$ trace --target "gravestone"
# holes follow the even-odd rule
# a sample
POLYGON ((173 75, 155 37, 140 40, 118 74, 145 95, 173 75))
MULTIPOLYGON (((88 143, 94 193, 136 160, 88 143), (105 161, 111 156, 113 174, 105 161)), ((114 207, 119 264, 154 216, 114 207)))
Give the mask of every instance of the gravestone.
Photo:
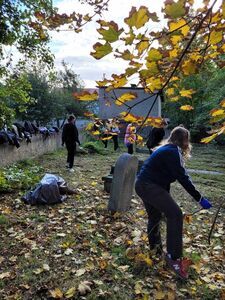
POLYGON ((134 184, 138 166, 138 158, 127 153, 123 153, 118 159, 115 165, 113 176, 112 184, 110 192, 110 198, 109 200, 108 209, 115 212, 118 211, 127 211, 130 207, 131 198, 133 193, 134 188, 134 184))

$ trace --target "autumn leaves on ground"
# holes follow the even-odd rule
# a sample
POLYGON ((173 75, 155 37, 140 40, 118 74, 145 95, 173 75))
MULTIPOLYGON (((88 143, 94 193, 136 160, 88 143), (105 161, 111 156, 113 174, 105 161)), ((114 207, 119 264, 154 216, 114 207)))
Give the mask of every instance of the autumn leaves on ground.
MULTIPOLYGON (((103 190, 102 176, 107 175, 120 153, 115 153, 108 149, 105 154, 81 155, 76 158, 75 173, 71 175, 64 167, 66 154, 64 150, 42 156, 35 160, 25 162, 18 167, 13 169, 24 174, 29 171, 35 173, 36 181, 46 173, 52 173, 62 176, 68 183, 69 187, 77 189, 79 195, 71 196, 62 204, 51 206, 32 207, 21 202, 20 198, 25 192, 20 180, 16 186, 20 186, 19 191, 16 187, 1 195, 0 207, 1 211, 0 216, 0 299, 7 299, 169 299, 225 299, 224 234, 224 208, 218 217, 210 246, 208 245, 207 238, 215 212, 220 200, 224 198, 225 189, 224 185, 225 175, 200 174, 193 174, 193 180, 204 195, 212 200, 214 207, 211 211, 204 211, 187 218, 184 227, 184 243, 185 255, 192 259, 193 263, 190 272, 190 280, 186 283, 179 281, 171 271, 167 269, 163 260, 157 260, 149 254, 147 241, 146 228, 147 218, 142 204, 138 196, 133 197, 130 212, 112 215, 107 211, 108 195, 103 190)), ((217 148, 213 146, 196 146, 194 150, 193 158, 188 164, 188 168, 193 169, 215 170, 225 173, 224 156, 224 148, 217 148)), ((185 213, 193 213, 199 207, 178 184, 174 184, 172 188, 173 195, 182 206, 185 213)), ((147 155, 137 154, 139 158, 144 159, 147 155)), ((165 224, 162 224, 164 238, 165 236, 165 224)), ((32 176, 28 173, 28 180, 32 176)), ((3 172, 9 171, 8 167, 3 172)))

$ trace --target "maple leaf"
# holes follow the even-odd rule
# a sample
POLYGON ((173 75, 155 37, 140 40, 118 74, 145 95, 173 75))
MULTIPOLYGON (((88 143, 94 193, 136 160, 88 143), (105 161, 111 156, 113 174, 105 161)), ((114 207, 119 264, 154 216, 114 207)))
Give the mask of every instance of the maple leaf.
POLYGON ((216 44, 222 41, 223 36, 223 32, 221 31, 213 31, 210 33, 209 44, 216 44))
POLYGON ((184 16, 187 12, 186 8, 185 7, 185 1, 183 0, 179 0, 176 2, 172 0, 166 0, 165 3, 165 7, 164 11, 167 17, 174 19, 184 16))
POLYGON ((191 105, 182 105, 180 108, 180 110, 186 111, 190 111, 194 109, 191 105))
POLYGON ((180 19, 179 20, 175 22, 173 21, 169 22, 169 27, 170 31, 175 31, 179 29, 179 31, 184 35, 182 36, 187 36, 190 30, 190 26, 186 25, 187 24, 185 20, 185 19, 182 18, 180 19))
POLYGON ((167 88, 166 90, 166 94, 169 96, 174 95, 175 89, 173 88, 167 88))
POLYGON ((182 69, 184 73, 184 75, 190 75, 195 73, 196 71, 196 67, 197 69, 196 63, 189 60, 186 60, 182 65, 182 69))
POLYGON ((104 45, 98 42, 99 43, 96 43, 93 47, 95 51, 90 53, 94 58, 99 59, 100 59, 105 56, 112 52, 112 45, 111 47, 110 43, 106 42, 104 45))
POLYGON ((128 17, 124 19, 125 22, 130 28, 135 27, 138 29, 144 26, 148 21, 150 17, 150 14, 147 7, 143 6, 141 6, 137 12, 137 9, 134 7, 132 7, 128 17))
POLYGON ((149 50, 147 56, 146 60, 147 59, 149 61, 157 61, 161 59, 163 58, 161 57, 163 57, 161 53, 158 49, 153 48, 149 50))
POLYGON ((116 99, 115 104, 119 106, 123 105, 125 102, 133 100, 136 98, 137 98, 137 94, 135 93, 126 93, 122 95, 116 99))
POLYGON ((106 42, 110 42, 111 43, 117 41, 120 35, 123 31, 123 29, 118 30, 118 26, 114 21, 108 22, 103 23, 105 24, 101 24, 101 21, 96 21, 99 22, 102 26, 102 27, 96 30, 103 36, 103 38, 106 42), (104 29, 104 27, 108 27, 108 29, 104 29))
POLYGON ((220 102, 220 106, 225 108, 225 99, 220 102))
POLYGON ((135 57, 134 56, 128 49, 123 52, 117 52, 121 54, 122 55, 115 55, 115 57, 122 58, 122 59, 130 61, 131 60, 135 57))
POLYGON ((98 95, 97 91, 95 91, 92 93, 87 91, 83 91, 79 93, 73 93, 73 95, 77 100, 84 101, 93 101, 98 99, 98 95))

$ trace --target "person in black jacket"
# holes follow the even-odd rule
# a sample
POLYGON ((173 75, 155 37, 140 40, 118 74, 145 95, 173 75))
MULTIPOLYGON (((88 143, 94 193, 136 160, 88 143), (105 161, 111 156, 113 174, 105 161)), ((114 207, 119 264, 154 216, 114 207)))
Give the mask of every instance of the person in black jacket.
POLYGON ((183 158, 188 158, 191 149, 190 140, 190 134, 188 130, 183 127, 179 126, 173 129, 166 143, 154 151, 144 163, 137 177, 135 188, 138 195, 143 201, 148 215, 148 237, 151 250, 156 251, 157 254, 162 254, 162 245, 160 231, 160 222, 164 213, 167 224, 167 247, 166 262, 180 278, 185 279, 188 277, 187 268, 187 261, 182 258, 183 215, 181 209, 170 194, 170 184, 177 180, 183 187, 199 204, 204 209, 208 209, 212 206, 208 199, 204 198, 195 187, 187 173, 184 167, 183 158))
POLYGON ((165 128, 167 127, 167 123, 165 120, 162 125, 163 125, 163 127, 157 128, 158 127, 153 127, 150 132, 147 140, 146 145, 148 147, 150 155, 153 151, 153 148, 157 147, 162 141, 165 135, 165 128))
POLYGON ((70 115, 68 118, 68 123, 65 124, 63 128, 62 137, 62 147, 65 143, 67 150, 68 154, 67 155, 67 161, 68 167, 70 172, 74 172, 73 166, 74 164, 74 157, 76 150, 76 142, 80 145, 79 137, 77 128, 75 124, 76 119, 74 115, 70 115))

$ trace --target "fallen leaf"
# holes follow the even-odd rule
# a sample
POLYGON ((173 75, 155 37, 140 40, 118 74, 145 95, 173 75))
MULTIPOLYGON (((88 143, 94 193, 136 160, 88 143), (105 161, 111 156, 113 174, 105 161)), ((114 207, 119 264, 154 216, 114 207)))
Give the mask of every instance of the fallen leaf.
POLYGON ((77 290, 73 287, 68 290, 67 291, 65 294, 66 299, 69 299, 73 297, 76 291, 77 290))
POLYGON ((90 287, 92 284, 93 283, 88 281, 84 281, 80 283, 78 287, 78 290, 81 295, 84 295, 88 293, 89 292, 91 292, 91 287, 90 287))
POLYGON ((80 276, 81 276, 86 273, 86 269, 81 269, 77 270, 75 275, 79 277, 80 276))
POLYGON ((51 296, 55 299, 60 299, 64 296, 63 295, 62 291, 58 288, 57 288, 53 290, 50 290, 50 292, 51 296))
POLYGON ((9 278, 11 274, 9 273, 11 272, 4 272, 6 273, 1 273, 0 275, 0 279, 9 278))

